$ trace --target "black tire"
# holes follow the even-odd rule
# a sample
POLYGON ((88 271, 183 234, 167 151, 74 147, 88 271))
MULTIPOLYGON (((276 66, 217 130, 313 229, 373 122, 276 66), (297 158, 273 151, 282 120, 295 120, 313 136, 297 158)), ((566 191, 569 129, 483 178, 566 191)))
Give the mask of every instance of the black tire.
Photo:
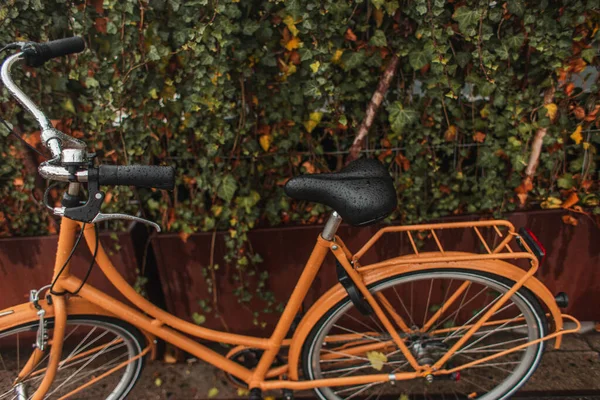
MULTIPOLYGON (((88 400, 105 398, 116 399, 125 399, 136 383, 144 366, 144 357, 139 357, 124 368, 116 371, 104 379, 85 389, 71 397, 88 400), (107 395, 101 394, 102 390, 111 390, 111 384, 107 382, 110 378, 113 383, 121 374, 122 376, 117 382, 114 389, 107 395)), ((140 354, 147 345, 147 339, 138 329, 125 321, 110 317, 91 315, 70 315, 67 319, 67 330, 74 325, 73 331, 79 326, 100 327, 117 337, 122 338, 122 342, 126 348, 128 358, 130 359, 140 354)), ((0 332, 0 341, 5 339, 6 345, 10 344, 7 339, 10 335, 23 334, 29 341, 38 329, 38 321, 36 320, 0 332)), ((1 378, 0 383, 0 400, 4 400, 3 396, 12 383, 1 378)), ((39 382, 35 384, 27 383, 33 387, 28 388, 28 397, 33 394, 39 382)), ((54 319, 50 317, 47 321, 48 330, 52 330, 54 326, 54 319)), ((68 357, 67 352, 63 351, 63 360, 68 357)), ((46 363, 41 361, 39 368, 44 368, 46 363)), ((70 338, 65 335, 65 346, 68 346, 67 342, 70 338)), ((55 381, 49 392, 57 386, 55 381)), ((73 341, 79 336, 72 335, 73 341)), ((55 394, 46 398, 56 398, 55 394)), ((118 364, 126 359, 117 361, 118 364)), ((96 345, 90 343, 90 347, 96 345)), ((0 347, 0 352, 4 351, 0 347)))
MULTIPOLYGON (((320 378, 313 375, 313 369, 311 365, 311 352, 314 352, 315 346, 320 346, 320 343, 315 343, 315 339, 321 342, 317 336, 322 334, 323 325, 341 308, 347 306, 351 302, 350 298, 347 296, 335 305, 327 312, 323 316, 313 327, 302 347, 302 368, 305 381, 320 378)), ((452 270, 446 269, 437 269, 425 270, 400 274, 372 283, 368 287, 371 292, 388 282, 416 275, 428 275, 440 272, 444 272, 453 271, 451 273, 475 275, 495 281, 509 288, 514 285, 515 282, 501 276, 489 273, 457 268, 452 270)), ((517 296, 526 302, 529 306, 539 322, 540 337, 544 337, 547 333, 548 329, 548 322, 544 311, 539 301, 536 297, 529 289, 522 287, 511 298, 517 296)), ((491 398, 498 399, 509 399, 529 378, 538 367, 544 347, 543 341, 538 344, 529 347, 535 348, 536 357, 527 371, 519 381, 519 384, 508 390, 500 396, 491 398)), ((322 389, 316 388, 315 393, 317 398, 325 400, 337 399, 339 397, 325 394, 322 389)))

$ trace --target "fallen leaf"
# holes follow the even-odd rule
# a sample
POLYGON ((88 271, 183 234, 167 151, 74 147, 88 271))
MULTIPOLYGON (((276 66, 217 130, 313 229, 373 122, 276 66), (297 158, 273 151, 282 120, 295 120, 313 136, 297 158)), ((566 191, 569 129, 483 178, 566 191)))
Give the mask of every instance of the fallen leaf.
POLYGON ((476 142, 480 143, 484 142, 485 138, 486 138, 486 134, 482 133, 484 132, 477 131, 473 136, 473 140, 476 142))
POLYGON ((580 144, 582 142, 583 138, 581 133, 582 131, 582 126, 580 125, 578 125, 576 129, 570 136, 570 137, 576 144, 580 144))
POLYGON ((569 208, 570 208, 579 202, 579 198, 576 192, 572 192, 562 205, 561 207, 566 209, 569 208))
POLYGON ((556 104, 554 103, 550 103, 543 106, 546 108, 548 117, 549 117, 552 122, 555 118, 557 113, 558 108, 556 104))
POLYGON ((269 149, 271 145, 272 141, 272 135, 268 134, 266 134, 261 136, 260 135, 259 141, 261 146, 266 153, 269 149))
POLYGON ((241 397, 248 397, 249 393, 249 390, 244 388, 238 388, 237 391, 237 395, 241 397))
POLYGON ((408 395, 403 393, 404 394, 401 394, 398 400, 409 400, 409 396, 408 395))
POLYGON ((564 215, 562 218, 563 223, 574 226, 577 226, 578 224, 578 220, 572 216, 570 215, 564 215))
POLYGON ((445 132, 444 137, 446 141, 453 141, 456 137, 456 135, 458 130, 456 126, 454 125, 450 125, 445 132))
POLYGON ((154 382, 155 386, 160 387, 162 384, 163 383, 161 378, 157 377, 154 382))
POLYGON ((386 363, 388 360, 385 354, 375 351, 371 351, 366 353, 366 355, 373 368, 377 370, 377 371, 381 371, 383 367, 384 363, 386 363))
POLYGON ((215 387, 209 389, 208 394, 207 393, 208 398, 212 398, 218 395, 219 391, 219 389, 215 387))
POLYGON ((468 395, 469 400, 470 399, 473 399, 477 397, 477 392, 472 392, 472 393, 468 395))

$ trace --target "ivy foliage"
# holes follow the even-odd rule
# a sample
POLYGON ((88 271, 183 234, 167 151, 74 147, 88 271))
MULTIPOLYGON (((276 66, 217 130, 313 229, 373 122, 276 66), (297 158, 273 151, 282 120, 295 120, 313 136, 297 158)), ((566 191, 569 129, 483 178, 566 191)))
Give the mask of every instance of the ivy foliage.
MULTIPOLYGON (((0 43, 22 40, 41 41, 82 34, 90 48, 84 53, 48 63, 44 68, 16 73, 15 78, 64 131, 85 140, 105 163, 174 165, 178 168, 177 189, 173 195, 157 192, 134 192, 128 188, 112 188, 106 210, 136 213, 141 206, 144 213, 183 237, 198 231, 229 230, 227 263, 260 274, 254 266, 261 260, 247 244, 247 232, 259 224, 320 223, 326 214, 323 206, 292 202, 283 195, 282 186, 291 175, 340 169, 384 68, 395 53, 401 62, 365 145, 366 154, 389 164, 396 181, 400 206, 392 218, 404 224, 459 213, 510 211, 522 206, 559 207, 564 200, 599 215, 598 160, 598 62, 599 16, 596 0, 532 1, 352 0, 85 0, 6 0, 0 11, 0 43), (535 133, 547 127, 538 168, 531 188, 520 187, 535 133), (543 96, 550 87, 556 89, 551 104, 544 106, 543 96)), ((4 236, 42 234, 55 229, 31 193, 43 187, 31 169, 32 157, 16 141, 1 140, 0 191, 0 233, 4 236)), ((32 120, 3 92, 1 111, 34 144, 39 143, 32 120)), ((251 291, 240 281, 240 298, 246 301, 251 291)))

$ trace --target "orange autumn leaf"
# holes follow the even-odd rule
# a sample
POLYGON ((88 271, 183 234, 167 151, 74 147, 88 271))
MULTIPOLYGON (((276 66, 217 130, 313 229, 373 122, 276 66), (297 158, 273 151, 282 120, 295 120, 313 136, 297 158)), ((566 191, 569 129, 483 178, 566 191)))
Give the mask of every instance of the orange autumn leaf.
POLYGON ((569 196, 564 202, 564 203, 560 206, 565 209, 570 208, 579 202, 579 198, 576 192, 572 192, 569 196))
POLYGON ((14 179, 13 184, 16 186, 23 186, 24 184, 24 182, 22 178, 19 177, 14 179))
POLYGON ((357 40, 357 36, 354 33, 351 28, 348 28, 344 36, 346 40, 350 41, 354 41, 353 42, 357 40))
POLYGON ((273 139, 272 135, 268 134, 264 134, 266 135, 262 135, 259 139, 260 144, 263 150, 266 152, 268 151, 271 145, 273 139))
POLYGON ((315 173, 316 169, 312 163, 308 161, 307 161, 302 164, 302 165, 306 170, 309 174, 315 173))
POLYGON ((473 140, 476 142, 480 143, 484 142, 485 138, 486 138, 486 134, 482 133, 484 132, 477 131, 473 136, 473 140))
POLYGON ((572 216, 570 215, 564 215, 562 218, 563 223, 574 226, 577 226, 578 224, 578 220, 572 216))
POLYGON ((286 43, 284 47, 289 51, 291 51, 300 47, 302 43, 300 39, 297 37, 293 37, 286 43))
POLYGON ((456 135, 458 131, 457 127, 454 125, 450 125, 446 131, 445 132, 444 137, 446 141, 453 141, 456 137, 456 135))
POLYGON ((400 154, 398 154, 394 159, 394 160, 404 171, 408 171, 410 167, 410 161, 404 155, 400 154))
POLYGON ((582 106, 577 106, 573 111, 575 117, 580 120, 584 119, 586 115, 585 111, 582 106))
POLYGON ((184 243, 187 243, 188 238, 192 235, 189 234, 191 233, 181 232, 180 231, 179 236, 184 243))
POLYGON ((570 136, 570 137, 576 144, 580 144, 583 140, 582 131, 582 126, 580 125, 578 125, 576 129, 570 136))
POLYGON ((567 84, 565 88, 565 93, 568 95, 566 96, 571 96, 572 93, 575 87, 574 83, 571 82, 567 84))

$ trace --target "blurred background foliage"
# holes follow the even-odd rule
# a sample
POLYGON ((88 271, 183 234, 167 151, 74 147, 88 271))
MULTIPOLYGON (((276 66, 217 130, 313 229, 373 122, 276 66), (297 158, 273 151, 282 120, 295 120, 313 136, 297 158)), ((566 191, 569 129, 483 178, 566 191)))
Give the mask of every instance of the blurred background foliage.
MULTIPOLYGON (((599 13, 597 0, 530 1, 418 0, 241 0, 5 0, 0 9, 0 44, 20 40, 42 41, 82 34, 89 47, 84 53, 48 63, 44 68, 16 71, 15 78, 62 130, 86 141, 103 163, 176 165, 178 186, 174 194, 118 188, 111 189, 105 205, 107 211, 139 212, 185 238, 196 231, 229 230, 227 262, 244 269, 261 261, 248 244, 246 232, 259 225, 323 223, 327 211, 323 206, 289 201, 281 187, 294 174, 337 170, 342 165, 382 73, 393 55, 400 56, 400 63, 360 156, 376 157, 386 164, 395 178, 400 206, 391 218, 400 224, 464 213, 506 212, 521 208, 564 207, 593 216, 600 214, 597 147, 600 143, 598 87, 599 13), (534 137, 540 128, 546 128, 538 169, 528 184, 523 183, 534 137), (546 103, 543 96, 553 87, 554 91, 546 103)), ((10 136, 0 141, 0 236, 36 235, 56 232, 57 226, 38 202, 46 184, 34 174, 39 159, 10 136)), ((23 110, 2 91, 0 111, 32 145, 40 146, 37 128, 23 110)), ((52 190, 52 198, 58 203, 59 192, 52 190)))

